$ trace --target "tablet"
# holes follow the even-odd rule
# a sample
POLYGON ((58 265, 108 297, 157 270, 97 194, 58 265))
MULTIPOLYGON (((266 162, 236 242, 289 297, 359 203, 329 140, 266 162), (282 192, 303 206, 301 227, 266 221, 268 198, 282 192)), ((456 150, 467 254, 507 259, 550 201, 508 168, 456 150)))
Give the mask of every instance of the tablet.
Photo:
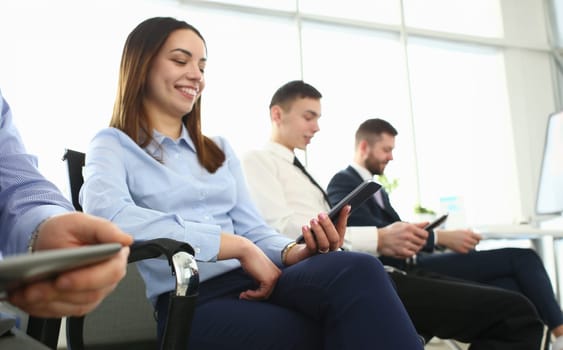
POLYGON ((119 252, 122 246, 118 243, 106 243, 102 244, 92 245, 73 248, 55 249, 35 252, 31 254, 25 254, 9 256, 0 261, 0 292, 4 293, 9 290, 25 284, 44 279, 52 278, 61 272, 102 261, 111 257, 118 252, 119 252))
MULTIPOLYGON (((362 183, 346 196, 339 202, 334 206, 333 206, 328 214, 329 218, 336 224, 340 211, 347 205, 351 205, 351 209, 350 213, 360 206, 365 201, 372 196, 381 188, 380 184, 372 180, 369 180, 362 183)), ((304 243, 304 238, 301 234, 296 240, 297 243, 304 243)))

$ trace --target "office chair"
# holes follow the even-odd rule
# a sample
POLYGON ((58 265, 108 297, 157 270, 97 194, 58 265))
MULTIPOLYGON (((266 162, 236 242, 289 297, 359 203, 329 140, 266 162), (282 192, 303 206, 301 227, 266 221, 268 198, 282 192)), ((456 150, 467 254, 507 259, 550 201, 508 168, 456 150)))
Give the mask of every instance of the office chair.
MULTIPOLYGON (((84 349, 107 350, 130 348, 141 349, 187 349, 190 330, 199 288, 199 276, 193 248, 187 243, 165 238, 143 241, 132 244, 126 275, 113 292, 93 311, 82 317, 70 317, 66 319, 67 344, 69 350, 80 350, 84 349), (167 258, 176 281, 176 290, 171 293, 169 309, 170 311, 161 344, 157 344, 156 325, 153 308, 145 297, 145 285, 134 263, 141 260, 162 257, 167 258)), ((67 164, 72 202, 77 211, 83 210, 77 200, 83 182, 82 169, 84 165, 85 153, 67 149, 63 157, 67 164)), ((45 344, 52 349, 56 349, 61 319, 45 319, 30 317, 28 324, 28 334, 45 344)))

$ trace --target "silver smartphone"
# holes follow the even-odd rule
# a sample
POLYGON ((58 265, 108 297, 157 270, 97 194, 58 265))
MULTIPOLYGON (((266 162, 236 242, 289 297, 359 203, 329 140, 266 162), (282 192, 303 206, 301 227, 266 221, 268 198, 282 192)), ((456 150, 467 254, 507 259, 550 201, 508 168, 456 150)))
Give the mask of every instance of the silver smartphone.
POLYGON ((9 290, 16 288, 22 285, 41 280, 51 278, 62 272, 87 265, 99 262, 109 258, 119 252, 122 246, 118 243, 103 243, 105 244, 90 245, 81 247, 46 250, 35 252, 31 254, 25 254, 9 256, 0 261, 0 292, 4 293, 9 290))

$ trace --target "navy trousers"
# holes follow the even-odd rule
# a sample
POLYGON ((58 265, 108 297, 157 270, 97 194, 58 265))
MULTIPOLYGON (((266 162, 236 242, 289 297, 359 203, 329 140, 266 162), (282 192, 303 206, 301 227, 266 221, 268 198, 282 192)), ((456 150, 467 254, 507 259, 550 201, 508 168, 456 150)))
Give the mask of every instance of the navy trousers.
POLYGON ((414 267, 406 274, 394 272, 391 276, 397 287, 398 294, 411 318, 418 332, 429 339, 434 336, 444 339, 454 339, 471 344, 470 350, 539 350, 544 336, 544 326, 531 302, 523 294, 503 289, 457 279, 414 267))
MULTIPOLYGON (((390 279, 377 258, 366 254, 349 252, 333 252, 314 256, 295 265, 285 268, 270 298, 264 301, 246 301, 238 298, 240 292, 255 287, 255 282, 241 269, 232 271, 202 283, 190 337, 190 349, 220 350, 225 349, 289 350, 294 349, 313 350, 317 349, 354 350, 370 349, 409 350, 423 349, 423 345, 410 319, 397 295, 390 279)), ((167 313, 168 293, 160 295, 156 306, 158 318, 159 338, 162 332, 167 313)))
POLYGON ((532 249, 512 248, 503 248, 485 251, 473 251, 467 254, 448 253, 438 254, 420 254, 417 259, 417 267, 427 270, 461 279, 485 284, 503 288, 522 293, 529 299, 536 308, 541 318, 550 329, 563 324, 563 316, 559 305, 555 297, 551 283, 542 261, 532 249))

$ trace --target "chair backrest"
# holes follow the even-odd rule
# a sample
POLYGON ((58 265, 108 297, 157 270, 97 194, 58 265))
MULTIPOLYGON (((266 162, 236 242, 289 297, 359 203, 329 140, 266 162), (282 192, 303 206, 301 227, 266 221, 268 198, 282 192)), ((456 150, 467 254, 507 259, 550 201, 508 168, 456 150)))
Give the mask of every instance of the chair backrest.
MULTIPOLYGON (((156 325, 153 309, 145 295, 145 286, 135 264, 128 264, 126 277, 121 281, 113 292, 93 311, 83 318, 82 331, 82 341, 85 349, 97 349, 112 350, 125 349, 154 350, 160 348, 157 342, 156 325)), ((75 335, 70 319, 67 319, 67 339, 75 335)), ((74 346, 75 338, 66 340, 71 350, 82 348, 74 346)))
POLYGON ((84 181, 82 172, 85 162, 85 154, 81 152, 69 149, 66 149, 62 159, 67 162, 67 168, 69 183, 69 185, 72 203, 76 210, 81 211, 83 210, 79 202, 79 193, 81 188, 84 181))
MULTIPOLYGON (((97 308, 83 317, 67 317, 66 322, 67 344, 69 350, 94 349, 98 350, 137 349, 141 350, 148 349, 187 350, 192 321, 199 289, 199 274, 193 248, 187 243, 165 238, 157 238, 151 240, 133 243, 126 275, 111 294, 105 298, 97 308), (176 290, 171 295, 169 306, 170 311, 166 323, 162 342, 158 345, 154 311, 145 296, 145 286, 134 262, 146 259, 157 258, 162 255, 167 258, 171 267, 171 275, 176 275, 176 290)), ((63 157, 67 164, 72 201, 77 210, 82 210, 77 197, 84 182, 82 171, 85 161, 85 153, 67 149, 63 157)), ((52 349, 56 349, 61 320, 30 317, 27 329, 30 335, 52 349)))
MULTIPOLYGON (((120 349, 131 347, 137 349, 157 349, 156 323, 153 313, 153 309, 146 298, 144 282, 140 276, 135 264, 129 264, 126 276, 112 293, 93 311, 84 317, 81 332, 84 347, 90 349, 120 349)), ((71 149, 66 149, 62 160, 66 160, 72 201, 76 210, 83 211, 78 200, 79 193, 84 181, 82 173, 85 161, 85 154, 71 149)), ((73 338, 77 331, 68 319, 67 324, 67 336, 70 349, 80 349, 80 345, 73 344, 77 339, 73 338)))

